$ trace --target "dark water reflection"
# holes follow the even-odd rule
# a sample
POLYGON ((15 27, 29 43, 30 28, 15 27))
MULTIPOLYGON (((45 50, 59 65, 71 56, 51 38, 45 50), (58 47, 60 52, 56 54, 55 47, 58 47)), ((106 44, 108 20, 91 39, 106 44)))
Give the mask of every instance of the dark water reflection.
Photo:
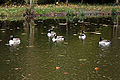
POLYGON ((120 48, 119 44, 120 42, 119 37, 120 35, 119 30, 120 32, 119 25, 114 24, 111 18, 90 18, 88 19, 83 20, 85 21, 74 20, 73 22, 69 23, 66 24, 66 20, 60 19, 37 20, 33 20, 29 23, 25 21, 1 21, 0 24, 0 80, 119 80, 120 78, 120 73, 119 75, 120 70, 119 65, 120 67, 120 60, 119 56, 120 48), (52 29, 51 28, 59 35, 61 35, 65 36, 65 41, 60 43, 54 43, 50 40, 48 40, 47 33, 48 29, 52 29), (11 48, 7 45, 8 43, 10 34, 12 34, 16 37, 18 37, 21 39, 21 43, 18 47, 12 48, 11 48), (112 42, 111 46, 104 48, 106 47, 99 47, 98 43, 100 35, 95 34, 90 32, 98 32, 102 33, 101 35, 103 38, 111 40, 112 42), (88 33, 85 33, 87 37, 84 41, 81 41, 78 37, 81 30, 84 30, 88 33), (97 67, 99 68, 96 72, 95 68, 97 67), (60 67, 57 70, 56 67, 60 67))

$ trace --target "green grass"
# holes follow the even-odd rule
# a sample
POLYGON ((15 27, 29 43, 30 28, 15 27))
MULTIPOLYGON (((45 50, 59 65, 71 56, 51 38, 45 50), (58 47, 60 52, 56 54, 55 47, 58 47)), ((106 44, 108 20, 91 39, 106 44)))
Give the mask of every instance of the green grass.
POLYGON ((9 17, 13 17, 17 16, 18 17, 23 15, 24 12, 25 14, 25 8, 21 7, 9 7, 11 8, 5 7, 0 7, 0 16, 2 14, 3 15, 7 15, 9 17))
POLYGON ((54 7, 49 6, 47 7, 35 7, 35 12, 38 14, 47 14, 51 12, 68 12, 68 10, 76 10, 71 8, 65 7, 58 7, 54 8, 54 7))
MULTIPOLYGON (((100 11, 111 12, 113 8, 117 11, 120 11, 120 6, 105 5, 93 5, 85 4, 81 4, 77 3, 79 4, 69 4, 69 6, 64 5, 66 4, 61 4, 57 5, 51 4, 47 5, 49 4, 45 5, 36 5, 34 8, 35 13, 40 14, 47 14, 53 12, 64 12, 68 13, 69 10, 75 12, 80 12, 82 16, 83 14, 84 16, 83 11, 87 10, 85 11, 89 10, 100 11)), ((7 15, 7 17, 22 17, 25 12, 26 8, 28 8, 30 7, 25 5, 21 6, 17 6, 13 5, 12 6, 0 7, 0 15, 7 15)))

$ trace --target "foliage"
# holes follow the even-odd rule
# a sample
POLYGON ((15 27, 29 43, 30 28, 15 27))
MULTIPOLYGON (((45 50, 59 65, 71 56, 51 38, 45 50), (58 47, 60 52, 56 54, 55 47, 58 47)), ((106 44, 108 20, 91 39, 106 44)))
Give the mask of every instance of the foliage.
POLYGON ((33 3, 38 4, 36 3, 40 0, 33 0, 33 3))
POLYGON ((111 13, 111 15, 117 15, 117 11, 116 8, 112 8, 111 13))
MULTIPOLYGON (((30 0, 24 0, 26 4, 29 4, 30 2, 30 0)), ((39 0, 32 0, 32 2, 36 4, 39 0)))
POLYGON ((11 5, 13 4, 20 5, 24 4, 24 0, 3 0, 1 1, 2 3, 0 4, 11 5))
POLYGON ((14 16, 22 16, 25 11, 25 8, 23 6, 19 7, 13 6, 15 7, 8 7, 10 8, 6 7, 0 7, 0 14, 3 14, 7 16, 7 17, 14 16))
POLYGON ((113 21, 115 21, 117 16, 117 9, 116 8, 112 8, 111 13, 111 17, 113 21))
MULTIPOLYGON (((83 12, 84 10, 88 11, 92 10, 93 11, 100 11, 109 12, 113 12, 115 13, 116 11, 120 11, 120 10, 119 6, 104 5, 87 5, 89 4, 85 5, 84 4, 82 5, 69 4, 69 6, 67 6, 64 4, 57 5, 53 4, 47 4, 45 5, 35 5, 34 9, 35 13, 40 14, 45 14, 53 12, 63 12, 67 13, 67 17, 75 18, 75 12, 79 12, 80 17, 83 16, 84 16, 84 12, 83 12)), ((10 6, 0 7, 0 15, 1 13, 8 16, 22 16, 25 12, 26 8, 30 7, 26 5, 21 6, 23 5, 15 6, 17 5, 8 5, 10 6)))
POLYGON ((85 15, 82 10, 79 10, 80 17, 81 15, 82 17, 85 16, 85 15))
POLYGON ((38 0, 37 3, 40 4, 46 4, 51 3, 55 3, 55 0, 38 0))
POLYGON ((74 10, 70 9, 72 10, 68 10, 66 16, 66 18, 68 22, 72 22, 76 17, 77 16, 74 12, 74 10))
POLYGON ((29 0, 25 0, 25 1, 28 5, 29 1, 29 0))
MULTIPOLYGON (((69 1, 71 3, 76 3, 83 4, 81 3, 88 4, 86 3, 99 4, 103 4, 108 3, 106 4, 110 3, 114 4, 112 3, 117 3, 115 2, 119 0, 101 0, 103 1, 96 0, 92 1, 88 0, 33 0, 33 3, 44 4, 51 4, 52 2, 52 4, 58 1, 59 2, 65 2, 69 1)), ((5 3, 10 5, 11 4, 21 4, 19 5, 26 3, 28 4, 30 1, 31 0, 0 0, 0 3, 3 4, 5 3)))
POLYGON ((78 10, 79 12, 78 18, 81 20, 83 20, 85 17, 85 15, 81 9, 78 10))
POLYGON ((68 10, 66 15, 67 17, 74 16, 75 16, 74 11, 75 10, 68 10))

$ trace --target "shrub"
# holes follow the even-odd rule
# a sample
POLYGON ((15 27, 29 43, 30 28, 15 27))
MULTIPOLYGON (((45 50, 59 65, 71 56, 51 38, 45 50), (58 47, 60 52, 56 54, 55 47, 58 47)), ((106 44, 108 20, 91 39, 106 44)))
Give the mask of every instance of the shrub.
POLYGON ((116 8, 113 8, 111 11, 111 15, 117 15, 117 11, 116 8))

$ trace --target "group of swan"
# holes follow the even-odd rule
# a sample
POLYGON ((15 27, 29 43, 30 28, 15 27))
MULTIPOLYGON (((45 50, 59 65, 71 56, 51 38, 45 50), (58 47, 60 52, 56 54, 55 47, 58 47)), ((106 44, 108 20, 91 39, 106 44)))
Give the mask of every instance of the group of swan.
MULTIPOLYGON (((58 36, 55 34, 57 33, 51 30, 48 30, 47 36, 53 39, 51 40, 54 42, 59 42, 64 41, 65 38, 62 36, 58 36)), ((10 35, 9 45, 12 46, 21 44, 20 43, 20 38, 14 38, 13 35, 10 35)), ((102 37, 100 37, 99 45, 102 46, 109 46, 111 43, 111 41, 107 40, 102 40, 102 37)), ((81 33, 79 36, 80 39, 83 40, 86 38, 86 34, 85 36, 83 29, 81 33)))
MULTIPOLYGON (((64 41, 64 37, 62 36, 57 36, 55 32, 51 30, 49 30, 48 35, 47 33, 48 37, 52 37, 52 41, 54 42, 59 41, 64 41)), ((108 46, 112 43, 111 42, 110 40, 102 40, 102 37, 100 37, 99 45, 102 46, 108 46)), ((83 29, 80 35, 79 34, 79 39, 84 40, 86 39, 86 34, 85 36, 83 29)))
POLYGON ((59 42, 64 41, 64 37, 62 36, 58 36, 55 34, 57 33, 51 30, 48 30, 48 32, 47 36, 53 39, 51 40, 54 42, 59 42))

